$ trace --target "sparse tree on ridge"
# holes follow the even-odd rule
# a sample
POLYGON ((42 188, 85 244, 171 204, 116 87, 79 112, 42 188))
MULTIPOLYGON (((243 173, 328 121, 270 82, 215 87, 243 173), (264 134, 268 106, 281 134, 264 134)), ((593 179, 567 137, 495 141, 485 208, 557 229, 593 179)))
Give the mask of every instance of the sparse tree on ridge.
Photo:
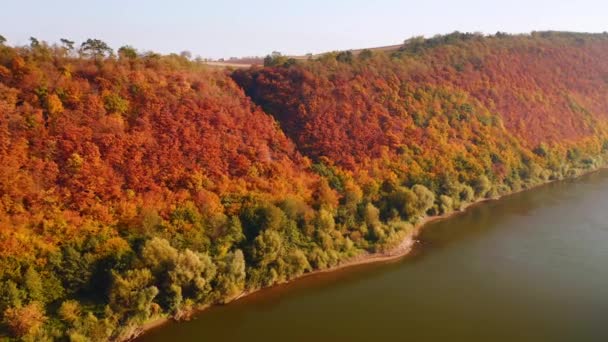
POLYGON ((192 59, 192 53, 189 51, 185 50, 185 51, 180 52, 180 56, 183 58, 190 60, 192 59))
POLYGON ((75 42, 67 39, 65 38, 61 38, 60 41, 65 49, 68 51, 70 51, 74 50, 74 46, 75 42))
POLYGON ((29 38, 30 42, 30 47, 32 48, 36 48, 40 46, 40 43, 38 39, 34 37, 31 37, 29 38))
POLYGON ((136 49, 129 45, 121 46, 118 50, 118 55, 122 58, 133 59, 137 58, 138 54, 136 49))
POLYGON ((81 44, 80 51, 83 55, 88 55, 96 59, 102 58, 108 55, 112 55, 113 51, 106 43, 98 39, 92 39, 90 38, 81 44))

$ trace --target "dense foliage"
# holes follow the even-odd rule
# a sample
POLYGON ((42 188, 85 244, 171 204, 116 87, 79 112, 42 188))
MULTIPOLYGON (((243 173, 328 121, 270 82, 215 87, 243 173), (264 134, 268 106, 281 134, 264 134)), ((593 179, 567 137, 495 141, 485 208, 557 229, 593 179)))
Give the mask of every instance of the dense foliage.
MULTIPOLYGON (((582 169, 599 165, 599 157, 606 149, 608 94, 608 34, 597 35, 545 32, 519 36, 499 34, 489 37, 473 34, 455 33, 430 39, 415 38, 406 41, 401 49, 388 53, 374 53, 367 49, 355 56, 346 52, 333 53, 308 62, 234 72, 233 77, 253 100, 277 118, 285 132, 305 155, 334 174, 347 174, 366 190, 364 196, 376 202, 386 187, 424 185, 437 195, 448 195, 458 204, 457 189, 483 187, 475 191, 475 197, 500 194, 518 190, 551 179, 558 179, 578 173, 582 169)), ((332 186, 340 193, 341 186, 332 186)))
POLYGON ((252 288, 293 277, 310 268, 307 257, 291 245, 298 244, 313 246, 312 235, 302 236, 301 228, 315 220, 313 205, 320 206, 331 191, 313 171, 274 121, 246 98, 241 90, 224 72, 212 71, 178 56, 138 55, 123 47, 115 58, 104 43, 92 39, 84 43, 80 58, 67 47, 48 46, 39 42, 23 48, 0 47, 0 281, 0 306, 6 330, 16 337, 56 337, 64 334, 96 340, 124 336, 152 316, 164 313, 179 314, 190 306, 228 300, 245 290, 245 259, 251 272, 260 267, 259 283, 247 282, 252 288), (279 248, 271 258, 261 250, 279 248), (270 231, 257 238, 262 228, 270 231), (288 231, 291 240, 282 239, 288 231))
POLYGON ((304 62, 274 54, 265 60, 266 67, 235 71, 211 70, 185 56, 141 53, 126 45, 116 54, 104 42, 90 38, 76 51, 73 42, 62 38, 62 46, 50 46, 33 38, 29 47, 8 47, 0 42, 0 337, 37 341, 58 339, 96 341, 128 339, 148 320, 169 316, 179 318, 202 306, 227 302, 245 292, 293 279, 309 271, 331 267, 362 253, 385 251, 399 245, 423 216, 448 213, 478 199, 494 197, 602 166, 607 146, 608 111, 608 36, 559 33, 488 37, 459 33, 428 39, 411 39, 394 52, 332 53, 304 62))

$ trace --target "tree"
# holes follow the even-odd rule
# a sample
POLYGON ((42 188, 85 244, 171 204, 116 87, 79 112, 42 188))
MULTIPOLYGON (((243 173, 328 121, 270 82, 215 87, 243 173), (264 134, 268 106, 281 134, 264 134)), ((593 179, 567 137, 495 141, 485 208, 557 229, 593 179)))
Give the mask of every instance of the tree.
POLYGON ((351 51, 343 51, 341 52, 340 52, 336 55, 336 59, 338 62, 350 64, 353 62, 353 55, 351 51))
POLYGON ((380 216, 380 211, 371 203, 367 203, 365 207, 363 217, 366 224, 369 228, 382 226, 381 225, 380 216))
POLYGON ((125 99, 119 95, 114 93, 112 93, 103 97, 104 102, 104 106, 109 114, 110 113, 125 114, 129 109, 129 101, 125 99))
POLYGON ((2 35, 0 35, 0 45, 4 45, 6 43, 7 39, 2 35))
POLYGON ((183 293, 200 302, 212 291, 211 284, 216 274, 217 269, 208 255, 195 253, 187 248, 184 252, 180 254, 173 268, 168 274, 171 285, 180 288, 179 293, 183 293))
POLYGON ((359 59, 364 60, 368 60, 372 58, 373 56, 373 51, 369 49, 363 49, 359 54, 359 59))
POLYGON ((19 289, 16 283, 11 280, 3 281, 3 285, 0 289, 0 313, 9 307, 20 307, 26 298, 28 294, 24 291, 19 289))
POLYGON ((215 240, 213 246, 216 252, 220 256, 224 256, 232 247, 241 243, 245 238, 242 227, 241 222, 237 216, 231 216, 222 226, 222 232, 220 236, 215 240))
POLYGON ((419 212, 418 205, 418 200, 416 194, 411 190, 407 188, 403 187, 398 187, 393 193, 388 196, 388 200, 389 208, 395 208, 402 218, 408 220, 413 219, 417 216, 419 212))
POLYGON ((181 52, 180 53, 180 57, 184 58, 188 60, 191 60, 192 58, 192 53, 189 51, 183 51, 181 52))
POLYGON ((4 311, 4 322, 14 337, 21 338, 34 335, 39 332, 46 319, 42 306, 38 302, 33 302, 25 306, 9 308, 4 311))
POLYGON ((136 49, 129 45, 121 46, 118 50, 118 55, 122 58, 132 59, 136 59, 138 57, 138 53, 136 49))
POLYGON ((79 302, 75 300, 68 300, 63 302, 58 310, 58 312, 60 319, 72 325, 74 325, 81 317, 81 308, 79 302))
POLYGON ((435 199, 434 193, 424 186, 419 184, 417 184, 412 187, 412 191, 416 194, 417 200, 416 209, 418 215, 424 215, 429 209, 433 207, 435 199))
POLYGON ((460 189, 459 196, 461 201, 466 202, 471 202, 475 197, 475 192, 471 186, 463 184, 461 184, 460 189))
POLYGON ((441 214, 446 214, 450 213, 453 209, 453 204, 454 206, 453 200, 451 197, 444 195, 440 195, 439 202, 439 210, 441 214))
POLYGON ((146 242, 146 243, 142 250, 141 255, 142 260, 146 266, 150 268, 156 275, 173 267, 178 259, 179 253, 167 240, 156 237, 146 242))
POLYGON ((34 37, 31 37, 29 38, 30 42, 30 47, 32 48, 36 48, 40 47, 40 43, 38 39, 34 37))
POLYGON ((113 273, 113 284, 110 292, 109 301, 110 306, 114 311, 119 313, 128 319, 133 319, 140 323, 150 317, 152 302, 159 292, 157 287, 150 285, 153 279, 152 274, 149 269, 143 269, 131 270, 127 271, 123 274, 113 273))
POLYGON ((245 289, 246 271, 245 273, 246 268, 244 256, 241 250, 236 250, 236 251, 229 253, 218 262, 218 272, 215 280, 214 289, 218 292, 221 301, 225 302, 240 294, 245 289))
POLYGON ((271 204, 264 203, 244 207, 243 209, 240 218, 246 238, 251 241, 257 237, 260 233, 260 231, 267 230, 279 230, 285 221, 285 215, 281 209, 271 204))
POLYGON ((260 235, 255 238, 252 250, 252 254, 255 264, 264 267, 269 264, 278 259, 283 248, 283 242, 281 236, 276 231, 270 230, 265 230, 260 235))
POLYGON ((285 66, 287 67, 295 64, 296 63, 295 59, 284 56, 279 52, 275 51, 274 51, 269 55, 267 55, 264 59, 264 66, 268 67, 272 67, 285 66))
POLYGON ((24 284, 31 302, 32 301, 44 302, 45 297, 44 294, 43 282, 39 274, 33 267, 29 267, 26 271, 24 275, 24 284))
POLYGON ((546 157, 548 154, 548 148, 545 143, 541 143, 535 148, 534 148, 533 152, 537 155, 541 157, 546 157))
POLYGON ((492 187, 492 183, 488 178, 486 175, 481 175, 475 179, 472 185, 475 192, 476 196, 481 197, 486 197, 486 196, 491 189, 492 187))
POLYGON ((61 263, 56 266, 57 271, 61 276, 65 290, 70 294, 74 294, 86 288, 89 284, 92 274, 91 262, 87 257, 83 255, 70 245, 63 248, 61 258, 61 263))
POLYGON ((90 38, 81 44, 80 51, 85 55, 90 56, 97 60, 106 56, 107 55, 112 55, 113 51, 106 43, 98 39, 90 39, 90 38))
POLYGON ((46 97, 46 107, 48 114, 50 118, 53 118, 60 114, 64 111, 64 108, 62 103, 61 100, 57 94, 51 94, 46 97))
POLYGON ((284 261, 282 273, 286 275, 288 279, 292 279, 302 275, 304 273, 311 270, 311 266, 304 253, 300 249, 296 249, 291 251, 285 256, 284 261))
POLYGON ((74 46, 75 42, 67 39, 65 38, 61 38, 60 41, 66 51, 70 52, 74 50, 74 46))

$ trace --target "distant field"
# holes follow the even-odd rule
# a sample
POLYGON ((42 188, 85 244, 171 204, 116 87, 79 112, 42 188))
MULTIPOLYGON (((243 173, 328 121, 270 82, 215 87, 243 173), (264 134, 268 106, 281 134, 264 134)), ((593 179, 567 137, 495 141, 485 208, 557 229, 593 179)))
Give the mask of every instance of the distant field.
MULTIPOLYGON (((257 65, 258 63, 254 64, 250 63, 242 63, 234 61, 229 61, 231 62, 208 62, 204 63, 212 67, 223 68, 248 68, 252 66, 253 65, 257 65)), ((264 63, 259 63, 260 65, 264 63)))
MULTIPOLYGON (((344 51, 350 51, 354 54, 352 55, 357 55, 360 53, 365 50, 370 50, 373 52, 388 52, 398 50, 401 46, 402 48, 403 44, 398 44, 396 45, 392 45, 370 48, 363 48, 359 49, 343 50, 344 51)), ((322 52, 324 53, 315 54, 311 56, 310 55, 296 56, 289 56, 289 57, 300 60, 304 60, 310 58, 310 57, 314 58, 318 58, 327 53, 329 52, 322 52)))
MULTIPOLYGON (((220 68, 248 68, 254 65, 264 65, 263 57, 252 58, 252 57, 245 58, 231 59, 227 61, 217 61, 205 62, 210 66, 220 68)), ((371 48, 367 48, 348 50, 343 51, 351 51, 353 55, 357 55, 365 50, 370 50, 374 52, 387 52, 394 51, 398 49, 404 45, 402 44, 395 45, 391 45, 371 48)), ((319 54, 307 55, 288 56, 289 58, 293 58, 297 60, 306 60, 310 58, 316 59, 329 52, 324 52, 319 54)))

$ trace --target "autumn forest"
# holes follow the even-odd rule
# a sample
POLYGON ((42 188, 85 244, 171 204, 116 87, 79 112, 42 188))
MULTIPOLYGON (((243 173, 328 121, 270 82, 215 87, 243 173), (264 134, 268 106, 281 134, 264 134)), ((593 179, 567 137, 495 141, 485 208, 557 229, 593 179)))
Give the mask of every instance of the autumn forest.
POLYGON ((358 257, 389 251, 414 234, 416 225, 426 217, 448 214, 479 200, 492 199, 551 181, 574 177, 606 165, 608 156, 608 34, 538 32, 522 35, 497 34, 488 36, 459 32, 431 38, 411 38, 395 51, 334 52, 303 60, 273 54, 260 66, 242 69, 213 68, 186 55, 141 52, 127 45, 114 52, 105 42, 91 38, 81 44, 65 39, 53 44, 32 38, 28 46, 10 46, 0 37, 0 340, 122 341, 137 335, 145 324, 160 318, 184 319, 195 310, 230 301, 245 293, 295 279, 306 273, 334 267, 358 257))

